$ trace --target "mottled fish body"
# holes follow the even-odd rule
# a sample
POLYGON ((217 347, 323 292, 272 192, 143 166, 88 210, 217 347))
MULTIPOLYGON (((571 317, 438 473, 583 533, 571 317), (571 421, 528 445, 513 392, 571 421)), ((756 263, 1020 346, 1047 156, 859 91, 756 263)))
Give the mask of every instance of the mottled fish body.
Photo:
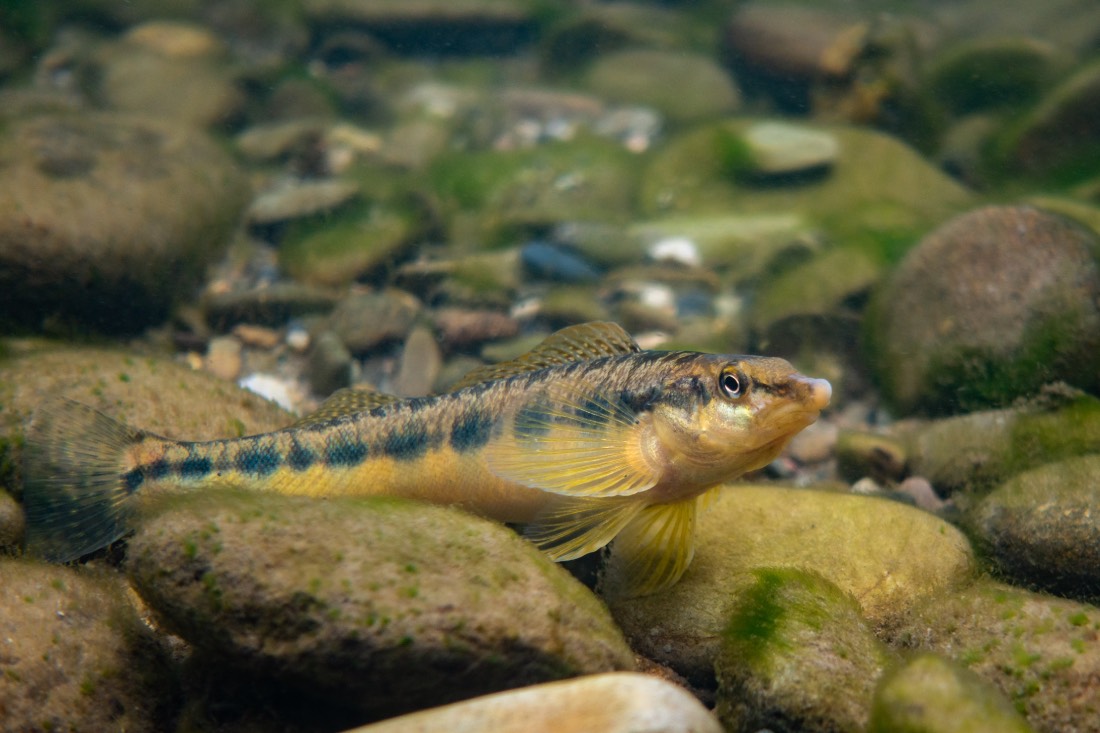
POLYGON ((830 398, 828 382, 803 377, 781 359, 682 352, 644 352, 616 325, 595 322, 562 330, 516 361, 474 370, 454 391, 431 397, 405 399, 359 390, 339 391, 312 415, 282 430, 243 438, 202 442, 176 441, 132 429, 80 403, 57 399, 40 409, 28 430, 25 475, 28 552, 55 561, 69 561, 114 541, 128 530, 135 510, 148 498, 164 493, 226 486, 306 496, 385 495, 456 505, 492 519, 527 524, 526 534, 557 561, 592 552, 619 536, 615 552, 628 558, 625 573, 630 593, 650 593, 677 581, 691 559, 698 499, 714 486, 770 462, 796 433, 813 421, 830 398))

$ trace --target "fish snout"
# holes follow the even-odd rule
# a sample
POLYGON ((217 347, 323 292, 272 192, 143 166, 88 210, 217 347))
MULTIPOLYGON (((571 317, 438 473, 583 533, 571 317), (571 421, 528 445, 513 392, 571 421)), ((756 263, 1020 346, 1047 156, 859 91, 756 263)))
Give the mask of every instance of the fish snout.
POLYGON ((829 405, 831 398, 832 390, 830 382, 824 379, 814 378, 806 378, 806 383, 808 395, 808 402, 815 409, 820 411, 829 405))

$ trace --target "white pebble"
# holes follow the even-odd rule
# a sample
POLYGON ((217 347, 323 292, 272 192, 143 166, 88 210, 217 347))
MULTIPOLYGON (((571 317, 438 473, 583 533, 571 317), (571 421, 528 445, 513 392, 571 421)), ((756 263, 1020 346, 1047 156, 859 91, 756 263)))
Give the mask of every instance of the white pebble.
POLYGON ((288 411, 294 411, 295 407, 291 385, 283 379, 269 374, 256 373, 243 378, 238 382, 239 386, 255 393, 277 404, 288 411))
POLYGON ((669 261, 688 266, 697 267, 702 265, 702 259, 697 246, 691 238, 674 236, 661 239, 650 245, 647 252, 650 258, 656 261, 669 261))
POLYGON ((303 328, 296 328, 292 327, 286 332, 285 341, 288 347, 298 353, 303 353, 310 347, 311 341, 309 332, 303 328))

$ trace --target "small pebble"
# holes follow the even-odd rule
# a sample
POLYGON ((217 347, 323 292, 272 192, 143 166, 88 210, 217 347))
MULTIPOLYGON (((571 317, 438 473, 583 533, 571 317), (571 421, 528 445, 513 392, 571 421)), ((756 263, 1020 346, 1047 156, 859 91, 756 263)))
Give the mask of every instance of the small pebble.
POLYGON ((236 338, 229 336, 215 337, 209 342, 206 355, 203 364, 205 370, 224 380, 233 381, 239 376, 243 365, 242 345, 236 338))
POLYGON ((243 388, 253 392, 277 404, 284 409, 292 412, 296 410, 294 390, 291 384, 282 378, 268 374, 256 373, 239 380, 238 385, 243 388))
POLYGON ((278 331, 267 327, 248 324, 239 324, 233 328, 232 334, 244 345, 264 349, 272 349, 280 343, 281 339, 278 331))
POLYGON ((585 260, 564 248, 548 242, 535 241, 525 244, 521 249, 521 260, 533 277, 569 283, 591 282, 599 278, 599 272, 585 260))
POLYGON ((293 325, 289 327, 285 337, 285 344, 297 353, 304 353, 310 348, 311 342, 311 337, 309 331, 300 325, 293 325))
POLYGON ((925 478, 918 476, 910 476, 901 482, 897 487, 897 491, 912 498, 918 507, 931 512, 937 512, 943 509, 947 504, 936 493, 931 483, 925 478))
POLYGON ((698 247, 694 241, 685 237, 668 237, 656 241, 647 248, 647 253, 650 258, 658 262, 671 262, 691 267, 698 267, 702 265, 702 259, 698 247))
POLYGON ((877 495, 882 493, 882 487, 872 479, 868 477, 863 477, 851 485, 850 491, 854 494, 865 495, 877 495))

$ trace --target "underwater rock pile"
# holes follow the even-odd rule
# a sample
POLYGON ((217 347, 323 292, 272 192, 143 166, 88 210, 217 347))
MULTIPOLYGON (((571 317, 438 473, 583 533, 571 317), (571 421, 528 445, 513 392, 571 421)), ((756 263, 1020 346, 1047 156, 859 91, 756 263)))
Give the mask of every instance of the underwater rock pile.
POLYGON ((0 10, 0 606, 0 730, 269 731, 680 731, 1097 730, 1100 620, 1100 125, 1099 8, 1071 1, 964 0, 871 14, 846 3, 573 3, 555 0, 195 2, 174 10, 155 0, 85 0, 0 10), (67 568, 23 556, 23 461, 28 423, 43 400, 62 394, 156 434, 199 441, 279 430, 343 387, 367 387, 404 397, 446 392, 474 368, 520 357, 558 328, 599 319, 620 323, 644 348, 775 355, 832 384, 832 407, 772 463, 724 491, 695 521, 696 553, 681 581, 663 593, 627 598, 614 591, 628 571, 612 551, 556 565, 510 528, 452 509, 400 501, 219 491, 148 502, 132 536, 67 568))

